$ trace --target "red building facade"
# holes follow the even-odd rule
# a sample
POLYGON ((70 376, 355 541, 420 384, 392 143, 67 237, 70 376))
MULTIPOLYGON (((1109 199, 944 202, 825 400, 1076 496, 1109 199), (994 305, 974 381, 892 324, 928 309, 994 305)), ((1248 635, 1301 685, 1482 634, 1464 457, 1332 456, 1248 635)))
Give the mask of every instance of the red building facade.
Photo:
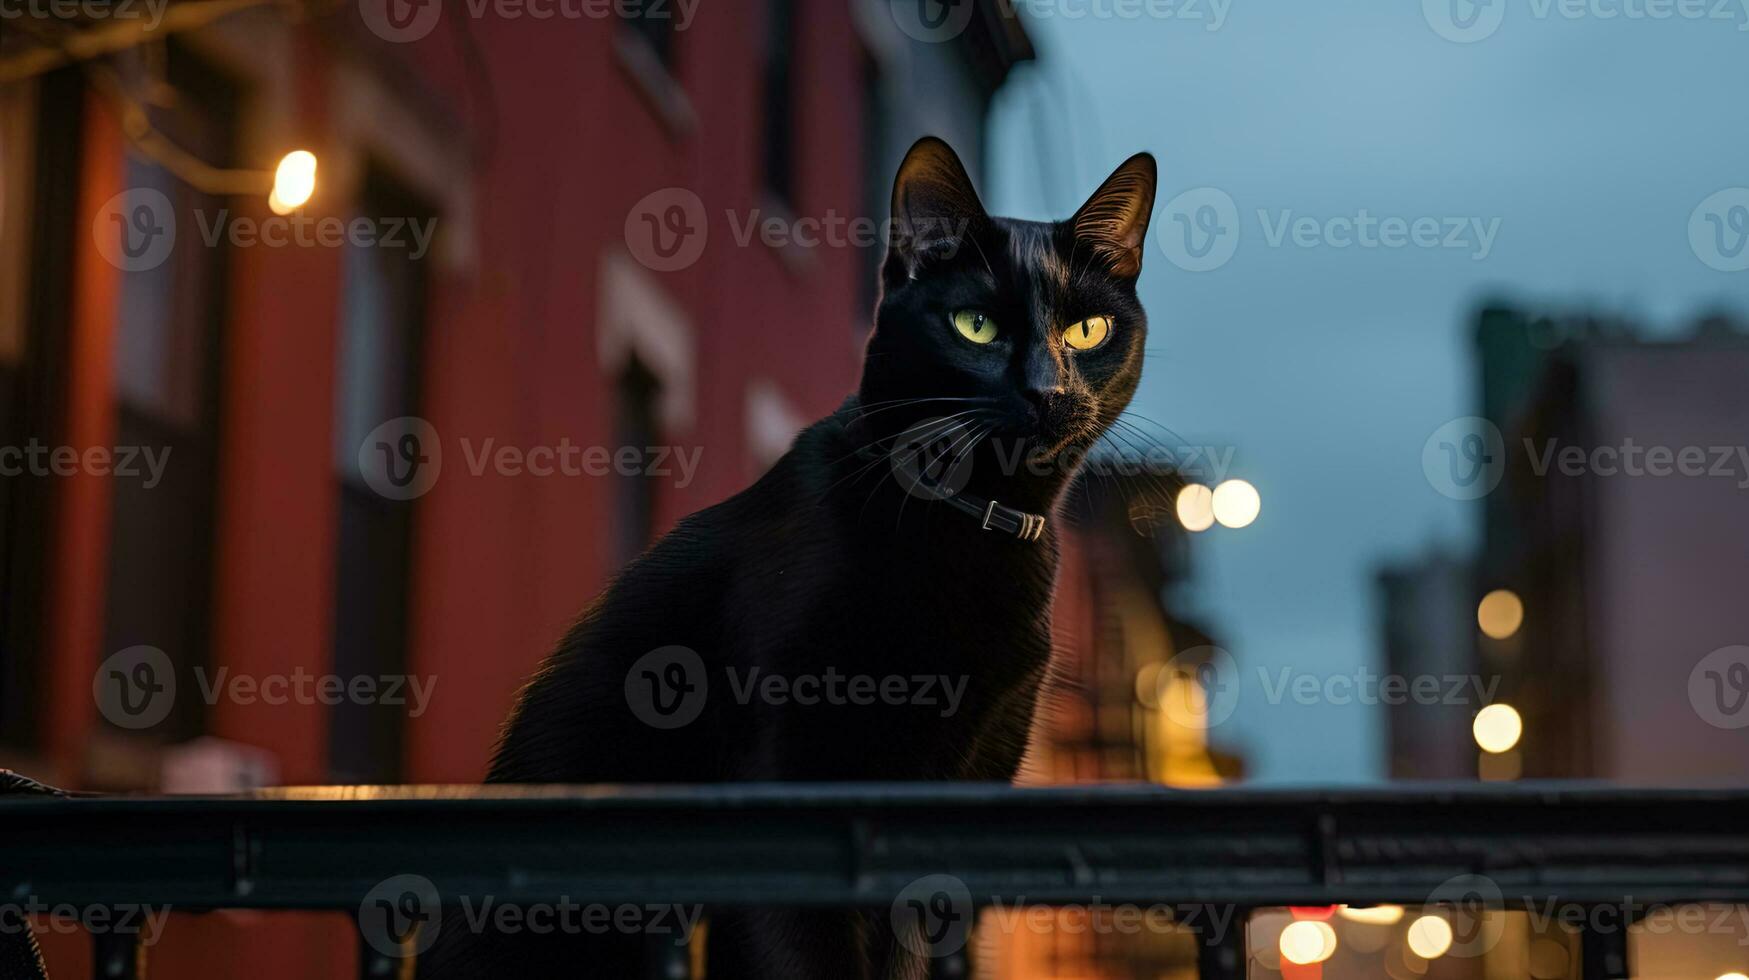
MULTIPOLYGON (((10 315, 0 343, 5 445, 44 448, 2 496, 6 585, 0 763, 70 788, 221 791, 264 783, 476 782, 517 686, 619 564, 677 518, 738 491, 853 388, 867 327, 883 187, 910 137, 941 131, 979 161, 983 109, 1027 42, 1003 4, 980 5, 970 30, 943 44, 908 36, 879 3, 629 4, 630 18, 586 4, 380 5, 371 0, 324 13, 261 7, 219 17, 173 3, 148 41, 77 65, 28 41, 0 52, 39 58, 4 85, 0 297, 10 315), (173 705, 143 726, 105 707, 110 674, 133 676, 143 646, 168 660, 173 705), (317 156, 316 193, 284 217, 269 209, 267 174, 294 148, 317 156), (905 89, 932 67, 960 80, 941 107, 912 105, 905 89), (359 677, 402 678, 355 703, 323 685, 359 677), (157 479, 120 456, 160 460, 157 479)), ((354 967, 344 916, 178 916, 152 953, 161 976, 342 976, 354 967)), ((56 975, 82 969, 83 940, 46 936, 56 975)))

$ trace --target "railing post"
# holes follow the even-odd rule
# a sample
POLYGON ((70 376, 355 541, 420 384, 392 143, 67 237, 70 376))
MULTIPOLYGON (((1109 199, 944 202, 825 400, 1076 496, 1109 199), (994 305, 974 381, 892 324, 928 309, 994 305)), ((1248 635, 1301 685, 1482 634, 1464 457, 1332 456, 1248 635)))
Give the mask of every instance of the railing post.
POLYGON ((143 975, 143 962, 145 951, 140 934, 134 930, 123 931, 112 929, 94 931, 91 936, 92 947, 93 975, 98 980, 136 980, 143 975))
POLYGON ((358 933, 358 976, 363 980, 389 980, 398 976, 401 968, 400 961, 385 955, 376 949, 364 934, 357 920, 354 919, 355 929, 358 933))
POLYGON ((1234 907, 1229 918, 1223 922, 1212 906, 1192 906, 1181 909, 1181 918, 1190 923, 1198 938, 1198 980, 1244 980, 1246 973, 1246 939, 1250 909, 1242 906, 1234 907))
POLYGON ((1595 926, 1602 920, 1594 914, 1589 917, 1590 925, 1581 932, 1581 973, 1583 980, 1627 980, 1632 976, 1629 968, 1628 945, 1630 920, 1624 919, 1611 928, 1600 929, 1595 926))
POLYGON ((684 933, 674 934, 653 931, 645 933, 645 977, 649 980, 690 980, 692 973, 688 938, 684 933))

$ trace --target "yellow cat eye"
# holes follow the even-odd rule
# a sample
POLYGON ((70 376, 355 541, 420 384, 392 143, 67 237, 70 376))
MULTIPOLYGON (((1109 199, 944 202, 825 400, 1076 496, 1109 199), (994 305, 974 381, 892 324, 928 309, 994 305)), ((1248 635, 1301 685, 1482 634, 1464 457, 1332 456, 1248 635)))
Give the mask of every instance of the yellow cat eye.
POLYGON ((1107 338, 1110 332, 1111 320, 1104 316, 1096 316, 1081 321, 1067 328, 1063 334, 1064 342, 1074 350, 1091 350, 1101 345, 1107 338))
POLYGON ((997 326, 993 318, 983 312, 974 310, 963 310, 953 313, 952 320, 957 332, 971 342, 982 345, 991 343, 997 337, 997 326))

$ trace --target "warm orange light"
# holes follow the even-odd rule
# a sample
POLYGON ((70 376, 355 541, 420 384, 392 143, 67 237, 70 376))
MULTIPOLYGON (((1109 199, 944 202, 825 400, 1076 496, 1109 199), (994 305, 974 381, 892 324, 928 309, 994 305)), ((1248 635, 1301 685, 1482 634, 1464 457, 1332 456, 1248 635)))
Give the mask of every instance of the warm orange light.
POLYGON ((1451 947, 1454 936, 1450 924, 1438 916, 1424 915, 1413 922, 1408 929, 1406 937, 1410 950, 1423 959, 1432 960, 1444 955, 1451 947))
POLYGON ((1333 955, 1337 947, 1337 939, 1335 931, 1328 923, 1320 920, 1301 920, 1290 923, 1282 930, 1279 940, 1279 947, 1282 957, 1291 963, 1306 965, 1323 962, 1333 955))
POLYGON ((313 195, 316 180, 317 160, 313 153, 305 150, 295 150, 285 155, 278 164, 268 202, 274 213, 283 215, 303 206, 313 195))
POLYGON ((1343 906, 1337 914, 1348 920, 1369 925, 1392 925, 1401 920, 1405 913, 1404 907, 1389 904, 1362 908, 1343 906))
POLYGON ((1522 719, 1518 712, 1508 704, 1501 703, 1485 706, 1475 717, 1472 727, 1474 737, 1479 747, 1487 752, 1497 754, 1507 752, 1517 745, 1522 735, 1523 727, 1522 719))
POLYGON ((1520 598, 1511 590, 1499 589, 1488 593, 1478 605, 1477 614, 1478 625, 1485 634, 1494 639, 1503 640, 1515 635, 1522 625, 1524 616, 1524 607, 1520 598))
POLYGON ((1188 531, 1199 532, 1206 530, 1214 524, 1216 520, 1213 499, 1213 491, 1201 484, 1188 484, 1180 491, 1176 499, 1176 514, 1182 526, 1188 531))
POLYGON ((1260 513, 1261 505, 1260 494, 1252 484, 1243 480, 1233 479, 1224 481, 1214 489, 1211 500, 1214 517, 1224 526, 1236 529, 1246 527, 1255 521, 1260 513))

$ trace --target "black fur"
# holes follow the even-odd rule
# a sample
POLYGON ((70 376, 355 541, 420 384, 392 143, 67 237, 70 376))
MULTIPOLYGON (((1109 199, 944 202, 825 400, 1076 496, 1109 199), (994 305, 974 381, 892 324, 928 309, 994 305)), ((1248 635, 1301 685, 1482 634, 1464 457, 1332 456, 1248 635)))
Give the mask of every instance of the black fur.
MULTIPOLYGON (((1154 186, 1154 161, 1144 153, 1125 163, 1075 217, 1060 223, 989 218, 953 152, 937 139, 914 146, 894 183, 894 230, 859 390, 833 414, 801 432, 789 453, 752 488, 683 520, 621 574, 588 608, 521 694, 498 748, 490 781, 536 783, 905 780, 1012 780, 1020 763, 1051 654, 1051 600, 1059 556, 1055 525, 1036 543, 980 529, 977 520, 904 490, 886 456, 920 420, 965 412, 948 445, 971 460, 966 491, 1035 513, 1050 514, 1072 473, 1064 461, 1091 444, 1125 407, 1139 380, 1147 325, 1134 288, 1154 186), (739 704, 726 671, 783 675, 962 678, 964 698, 947 718, 944 704, 739 704), (668 731, 643 723, 628 704, 627 671, 647 652, 676 644, 697 652, 709 683, 701 715, 668 731), (1070 353, 1060 338, 1065 327, 1089 316, 1111 317, 1112 334, 1101 348, 1070 353), (950 317, 963 308, 985 311, 999 322, 998 340, 980 347, 959 336, 950 317)), ((924 977, 927 965, 896 944, 883 914, 768 910, 713 915, 709 936, 711 978, 879 978, 924 977)), ((424 976, 632 976, 640 945, 626 940, 615 953, 599 942, 469 935, 451 917, 421 964, 424 976)))

